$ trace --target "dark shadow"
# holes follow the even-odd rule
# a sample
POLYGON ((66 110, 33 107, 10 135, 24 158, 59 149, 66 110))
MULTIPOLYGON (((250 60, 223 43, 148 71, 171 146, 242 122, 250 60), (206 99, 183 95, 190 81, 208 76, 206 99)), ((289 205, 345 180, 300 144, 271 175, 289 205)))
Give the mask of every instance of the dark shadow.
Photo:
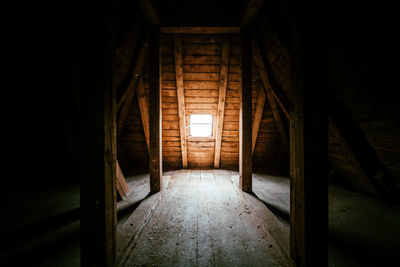
POLYGON ((276 207, 259 198, 253 191, 249 192, 245 192, 253 196, 261 201, 274 215, 281 218, 289 223, 290 218, 290 214, 283 210, 278 207, 276 207))
POLYGON ((268 203, 261 199, 258 200, 262 201, 265 206, 276 216, 280 218, 281 218, 289 223, 290 219, 290 214, 285 211, 281 210, 281 209, 269 204, 270 203, 268 203))
POLYGON ((127 219, 136 209, 143 201, 152 195, 152 194, 150 191, 144 198, 131 203, 131 204, 125 207, 118 210, 117 213, 117 220, 119 221, 127 219))
POLYGON ((3 266, 43 266, 43 262, 55 260, 69 264, 72 259, 78 262, 79 258, 80 230, 79 215, 79 209, 74 210, 60 215, 28 226, 14 231, 8 234, 6 239, 1 239, 8 244, 7 250, 3 250, 0 258, 3 266), (63 257, 68 249, 70 251, 67 256, 63 257), (65 221, 61 221, 64 217, 65 221), (58 259, 62 257, 64 259, 58 259))
POLYGON ((388 247, 382 248, 384 247, 377 246, 365 240, 361 240, 361 239, 354 236, 337 233, 329 233, 329 242, 333 248, 329 251, 337 251, 338 255, 331 256, 335 259, 342 259, 345 261, 348 257, 352 262, 356 261, 360 264, 352 266, 386 266, 390 267, 398 266, 398 250, 396 253, 395 249, 389 250, 388 247))
POLYGON ((355 120, 347 106, 344 100, 332 94, 329 99, 329 114, 333 122, 341 134, 363 170, 370 181, 372 183, 382 199, 387 202, 392 204, 399 205, 400 201, 398 196, 399 194, 399 190, 379 157, 374 149, 369 142, 366 136, 355 120))
POLYGON ((79 220, 80 216, 80 208, 76 208, 74 209, 55 216, 37 222, 14 229, 6 233, 2 233, 0 237, 3 243, 7 244, 6 250, 12 250, 19 247, 22 244, 27 243, 33 240, 43 236, 64 226, 77 220, 79 220))

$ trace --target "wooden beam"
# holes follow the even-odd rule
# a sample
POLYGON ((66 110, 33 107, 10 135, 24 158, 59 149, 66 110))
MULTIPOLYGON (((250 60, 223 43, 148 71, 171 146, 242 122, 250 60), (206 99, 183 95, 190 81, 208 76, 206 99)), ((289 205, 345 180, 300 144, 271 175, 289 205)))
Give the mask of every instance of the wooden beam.
POLYGON ((276 87, 272 88, 271 85, 267 70, 266 68, 265 61, 261 52, 261 46, 258 45, 257 40, 253 40, 253 48, 254 58, 260 74, 260 76, 266 90, 266 91, 270 90, 278 104, 287 118, 290 119, 289 108, 289 102, 286 96, 286 95, 280 87, 276 87))
POLYGON ((264 2, 264 0, 250 0, 249 2, 248 0, 244 9, 244 13, 243 13, 241 25, 244 26, 252 24, 255 20, 264 2))
POLYGON ((130 190, 127 184, 124 176, 121 169, 119 164, 117 160, 116 162, 116 175, 117 179, 116 186, 118 192, 123 200, 129 195, 130 191, 130 190))
POLYGON ((141 116, 144 133, 148 150, 149 152, 149 107, 148 98, 145 92, 145 90, 143 82, 143 77, 139 78, 139 83, 137 89, 138 102, 141 116))
POLYGON ((135 20, 130 27, 129 30, 117 48, 116 52, 115 61, 115 76, 114 85, 117 90, 118 95, 118 88, 124 88, 128 87, 124 84, 128 84, 131 79, 131 75, 134 70, 135 64, 135 57, 138 55, 135 55, 137 49, 140 44, 139 39, 142 33, 143 23, 143 18, 138 11, 139 14, 135 18, 135 20))
POLYGON ((216 131, 215 144, 214 167, 218 169, 220 164, 221 144, 223 127, 224 113, 226 97, 227 81, 229 64, 230 48, 230 40, 228 39, 223 41, 222 48, 222 55, 219 84, 219 93, 218 106, 216 120, 216 131))
POLYGON ((162 33, 175 34, 232 34, 239 33, 240 31, 240 27, 161 27, 161 31, 162 33))
POLYGON ((162 119, 161 108, 161 59, 159 37, 159 27, 155 26, 150 26, 149 33, 149 78, 149 131, 150 152, 149 154, 150 158, 149 162, 150 178, 150 189, 153 193, 161 190, 162 168, 162 130, 161 123, 162 119))
POLYGON ((147 20, 151 25, 155 26, 159 25, 159 21, 158 16, 155 5, 153 0, 138 0, 138 3, 141 10, 147 20))
POLYGON ((118 103, 117 109, 120 109, 118 117, 117 136, 119 137, 122 131, 123 126, 127 117, 129 110, 131 106, 132 100, 139 81, 146 58, 148 51, 148 45, 146 40, 142 46, 137 59, 132 77, 128 86, 118 103))
POLYGON ((252 191, 252 132, 251 134, 252 126, 252 62, 251 58, 252 54, 252 41, 251 43, 252 36, 249 27, 243 27, 241 33, 241 96, 239 132, 239 182, 239 186, 243 191, 250 192, 252 191))
POLYGON ((261 121, 263 113, 266 97, 264 89, 262 86, 260 86, 257 100, 256 109, 253 117, 252 128, 252 154, 254 154, 254 151, 257 139, 259 128, 261 121))
POLYGON ((188 168, 187 153, 187 148, 185 114, 185 104, 184 91, 183 72, 182 49, 182 42, 179 36, 174 35, 174 50, 175 62, 176 84, 177 89, 178 111, 179 118, 180 138, 182 158, 182 164, 183 168, 188 168))
POLYGON ((289 140, 284 124, 283 120, 279 112, 278 107, 278 106, 274 97, 271 90, 267 90, 267 96, 273 115, 275 123, 284 146, 286 151, 289 151, 289 140))
POLYGON ((115 29, 112 24, 113 18, 112 14, 113 8, 108 0, 107 1, 90 6, 90 10, 85 10, 86 14, 92 13, 89 20, 85 20, 80 26, 80 83, 80 178, 81 183, 80 190, 80 252, 81 266, 114 266, 116 251, 116 209, 116 94, 113 84, 113 53, 115 49, 115 29))
MULTIPOLYGON (((294 36, 290 53, 290 68, 291 78, 290 94, 293 100, 290 116, 290 237, 290 253, 295 265, 300 267, 309 266, 328 266, 328 189, 327 168, 328 163, 327 138, 328 134, 327 129, 328 123, 326 107, 327 103, 321 85, 324 80, 323 58, 318 54, 314 54, 314 50, 321 51, 318 42, 306 38, 308 44, 303 46, 304 40, 303 31, 308 31, 307 38, 315 35, 310 26, 306 27, 302 24, 293 23, 294 29, 294 36)), ((304 10, 299 11, 295 12, 303 17, 304 10)))
MULTIPOLYGON (((332 132, 334 137, 339 144, 342 151, 350 161, 352 166, 352 169, 356 171, 357 175, 351 175, 351 177, 346 177, 348 182, 353 188, 359 192, 370 196, 377 199, 381 199, 381 197, 371 182, 358 162, 356 157, 350 148, 347 142, 339 130, 330 117, 329 118, 329 128, 332 132)), ((332 164, 333 168, 336 165, 332 164)))
POLYGON ((364 189, 359 187, 355 189, 361 190, 360 192, 368 193, 374 197, 389 202, 398 204, 399 200, 398 193, 395 185, 388 176, 385 167, 381 161, 373 148, 368 141, 365 135, 351 115, 350 111, 348 111, 344 102, 331 95, 329 106, 329 113, 334 131, 335 131, 336 136, 343 146, 345 153, 357 163, 361 169, 360 177, 356 177, 361 180, 359 184, 365 185, 364 189), (373 187, 373 190, 368 190, 371 186, 373 187))
POLYGON ((265 93, 267 97, 273 114, 274 120, 278 130, 279 134, 284 145, 286 150, 289 150, 288 140, 288 136, 285 129, 283 121, 279 112, 277 104, 274 96, 272 92, 272 88, 268 74, 265 70, 265 66, 263 62, 259 47, 256 40, 255 36, 253 36, 253 56, 255 60, 256 64, 259 69, 262 80, 264 87, 265 93))
POLYGON ((118 98, 117 106, 117 110, 119 110, 126 101, 126 100, 129 96, 133 96, 132 91, 133 93, 136 88, 137 82, 138 81, 143 69, 144 64, 146 60, 148 51, 147 34, 146 35, 146 36, 140 50, 135 63, 135 66, 131 75, 130 78, 127 88, 123 90, 119 99, 118 98))

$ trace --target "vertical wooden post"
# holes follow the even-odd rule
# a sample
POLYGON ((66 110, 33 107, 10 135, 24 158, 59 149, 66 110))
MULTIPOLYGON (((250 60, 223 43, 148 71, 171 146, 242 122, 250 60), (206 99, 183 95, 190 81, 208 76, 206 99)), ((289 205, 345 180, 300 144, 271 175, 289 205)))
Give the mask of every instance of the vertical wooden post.
POLYGON ((150 144, 150 152, 149 154, 150 158, 149 162, 150 166, 150 188, 153 193, 161 190, 162 166, 162 159, 161 120, 161 66, 160 57, 159 34, 159 26, 150 26, 149 29, 149 104, 150 144))
POLYGON ((240 108, 239 149, 239 173, 240 177, 239 186, 243 191, 250 192, 252 191, 252 69, 251 58, 252 54, 251 49, 251 40, 252 36, 248 25, 241 28, 241 103, 240 108))
POLYGON ((113 68, 114 37, 112 9, 113 10, 111 1, 107 1, 90 8, 95 9, 91 17, 82 22, 80 36, 81 43, 80 66, 80 97, 81 105, 80 140, 81 144, 80 157, 81 195, 80 199, 81 221, 81 266, 113 266, 116 249, 116 93, 112 86, 113 68))
MULTIPOLYGON (((290 176, 291 192, 290 199, 291 203, 290 218, 290 254, 296 266, 327 266, 328 239, 327 237, 328 221, 327 159, 327 132, 328 118, 326 110, 326 100, 321 86, 324 82, 324 71, 320 69, 323 64, 322 55, 315 52, 321 50, 320 43, 310 39, 318 36, 311 27, 307 27, 297 20, 294 24, 294 39, 290 50, 291 74, 291 85, 290 92, 293 100, 293 104, 290 115, 290 176), (306 31, 307 36, 303 35, 306 31)), ((295 9, 297 14, 306 17, 301 11, 295 9)))

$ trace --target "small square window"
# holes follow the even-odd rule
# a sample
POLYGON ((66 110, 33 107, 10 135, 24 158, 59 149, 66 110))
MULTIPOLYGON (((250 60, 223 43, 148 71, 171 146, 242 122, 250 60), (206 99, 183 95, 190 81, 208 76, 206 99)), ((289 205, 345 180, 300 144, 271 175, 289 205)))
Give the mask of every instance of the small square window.
POLYGON ((196 115, 190 115, 189 121, 190 131, 190 136, 199 137, 207 137, 212 136, 212 115, 194 114, 196 115))

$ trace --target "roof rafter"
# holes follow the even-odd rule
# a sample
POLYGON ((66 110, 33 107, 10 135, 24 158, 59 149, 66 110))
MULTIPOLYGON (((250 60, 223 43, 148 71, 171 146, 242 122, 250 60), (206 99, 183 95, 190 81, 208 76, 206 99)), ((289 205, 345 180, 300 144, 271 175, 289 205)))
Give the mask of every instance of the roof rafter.
POLYGON ((175 59, 174 57, 175 66, 176 82, 178 105, 179 124, 180 132, 180 138, 182 157, 182 164, 183 168, 188 168, 187 155, 187 147, 185 117, 185 108, 184 89, 183 74, 182 45, 182 41, 179 36, 174 35, 173 40, 174 38, 174 53, 175 59))
POLYGON ((266 95, 263 86, 260 86, 258 95, 257 100, 256 108, 255 112, 253 116, 252 129, 252 152, 254 155, 254 151, 258 135, 258 133, 260 125, 262 118, 264 108, 266 97, 266 95))
POLYGON ((284 145, 286 150, 288 150, 288 136, 284 127, 284 123, 279 113, 278 107, 275 101, 276 98, 273 93, 273 89, 270 83, 269 77, 266 71, 264 63, 261 56, 260 49, 257 43, 256 38, 253 38, 253 56, 260 73, 265 92, 272 111, 275 123, 278 129, 279 134, 284 145))
POLYGON ((229 62, 230 50, 230 39, 225 39, 222 45, 222 55, 220 72, 219 83, 219 92, 218 105, 216 125, 215 150, 214 161, 214 167, 219 169, 220 162, 221 146, 224 115, 226 96, 227 82, 229 62))
POLYGON ((384 165, 383 165, 375 151, 366 138, 366 137, 355 121, 346 107, 344 102, 334 97, 330 97, 329 110, 329 114, 331 123, 335 132, 336 136, 342 144, 345 144, 344 148, 346 153, 352 157, 359 165, 362 170, 365 183, 372 184, 375 190, 379 195, 380 198, 389 202, 399 203, 399 199, 397 189, 388 175, 384 165))
POLYGON ((116 74, 115 75, 114 87, 118 89, 122 86, 125 80, 130 80, 131 77, 127 77, 132 73, 134 67, 133 62, 136 50, 139 43, 138 41, 142 33, 141 29, 143 26, 143 18, 139 11, 135 20, 130 27, 129 31, 119 45, 116 50, 115 63, 116 74))
POLYGON ((117 104, 117 110, 120 110, 118 118, 117 131, 117 135, 120 136, 123 126, 128 114, 134 94, 138 84, 139 79, 142 73, 143 67, 147 57, 148 49, 147 39, 147 35, 138 55, 133 73, 127 89, 125 90, 117 104))
POLYGON ((139 83, 137 89, 137 93, 139 106, 142 122, 145 138, 148 150, 149 152, 149 114, 148 99, 146 95, 145 90, 143 83, 143 77, 139 78, 139 83))

